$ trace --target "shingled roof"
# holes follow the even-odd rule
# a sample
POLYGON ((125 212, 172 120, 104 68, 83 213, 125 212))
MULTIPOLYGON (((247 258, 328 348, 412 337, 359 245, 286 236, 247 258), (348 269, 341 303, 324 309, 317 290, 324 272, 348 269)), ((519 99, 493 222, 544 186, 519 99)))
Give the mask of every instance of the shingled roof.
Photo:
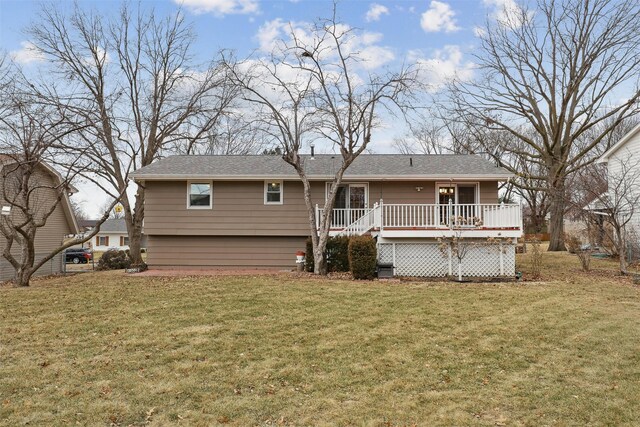
MULTIPOLYGON (((412 155, 390 154, 363 154, 358 157, 347 170, 345 174, 345 179, 441 179, 458 178, 500 180, 509 178, 512 174, 490 161, 475 155, 412 155)), ((296 179, 297 175, 294 169, 279 156, 273 155, 215 155, 211 156, 172 156, 157 161, 134 172, 132 176, 137 180, 218 179, 240 180, 259 179, 296 179)), ((305 154, 303 160, 306 172, 310 179, 326 179, 332 177, 341 161, 340 157, 335 155, 317 155, 313 158, 305 154)))
POLYGON ((101 225, 100 229, 100 233, 127 233, 127 231, 125 219, 108 219, 101 225))

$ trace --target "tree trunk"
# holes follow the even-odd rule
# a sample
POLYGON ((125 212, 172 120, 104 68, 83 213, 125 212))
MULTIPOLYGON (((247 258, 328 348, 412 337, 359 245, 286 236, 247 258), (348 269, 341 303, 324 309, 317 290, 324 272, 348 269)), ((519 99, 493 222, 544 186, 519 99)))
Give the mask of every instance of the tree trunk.
POLYGON ((318 246, 314 251, 314 274, 319 275, 327 275, 328 272, 328 268, 325 255, 324 250, 318 246))
POLYGON ((328 267, 325 250, 328 239, 328 231, 324 234, 321 230, 317 240, 317 244, 314 248, 314 274, 319 275, 327 275, 328 271, 328 267))
POLYGON ((619 246, 620 244, 619 253, 619 264, 620 272, 623 276, 628 274, 627 256, 627 246, 626 233, 624 227, 615 227, 618 235, 619 246))
POLYGON ((536 211, 536 212, 533 216, 533 228, 534 234, 538 234, 542 233, 544 224, 544 217, 536 211))
POLYGON ((30 268, 23 265, 16 272, 14 282, 16 286, 21 287, 28 287, 30 284, 30 280, 32 273, 30 268))
POLYGON ((565 199, 565 180, 563 176, 554 180, 552 185, 550 197, 550 219, 549 223, 550 241, 548 251, 566 251, 564 236, 564 217, 566 200, 565 199))
POLYGON ((133 227, 129 239, 129 243, 130 255, 132 262, 132 266, 141 266, 144 262, 141 255, 142 231, 142 227, 136 225, 134 220, 133 227))
MULTIPOLYGON (((144 265, 141 252, 142 236, 142 229, 144 214, 144 189, 139 183, 135 198, 135 204, 132 214, 131 211, 130 206, 125 206, 125 219, 127 224, 127 228, 129 240, 130 255, 133 266, 140 266, 144 265)), ((127 198, 126 194, 123 198, 127 198)))
POLYGON ((32 267, 33 267, 35 259, 35 247, 33 244, 35 237, 35 233, 29 233, 30 239, 22 244, 21 253, 20 266, 16 269, 14 281, 15 285, 21 287, 29 286, 30 282, 30 279, 34 272, 32 267))

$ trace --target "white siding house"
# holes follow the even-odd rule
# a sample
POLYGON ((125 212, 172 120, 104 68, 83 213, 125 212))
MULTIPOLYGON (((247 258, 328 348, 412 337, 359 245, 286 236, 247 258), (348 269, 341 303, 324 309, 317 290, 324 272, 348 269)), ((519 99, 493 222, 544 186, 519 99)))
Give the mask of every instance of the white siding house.
POLYGON ((129 249, 129 244, 125 220, 123 219, 110 219, 105 221, 100 228, 100 232, 93 238, 92 246, 94 251, 106 251, 110 249, 114 249, 125 250, 129 249))
MULTIPOLYGON (((614 188, 620 188, 619 181, 625 178, 629 183, 624 187, 630 187, 628 191, 635 196, 628 196, 629 199, 640 196, 640 158, 640 124, 629 132, 606 152, 601 157, 600 162, 607 164, 607 170, 609 193, 609 197, 613 200, 621 195, 611 194, 614 188)), ((627 227, 627 232, 632 235, 640 231, 640 206, 633 208, 632 218, 627 227)))

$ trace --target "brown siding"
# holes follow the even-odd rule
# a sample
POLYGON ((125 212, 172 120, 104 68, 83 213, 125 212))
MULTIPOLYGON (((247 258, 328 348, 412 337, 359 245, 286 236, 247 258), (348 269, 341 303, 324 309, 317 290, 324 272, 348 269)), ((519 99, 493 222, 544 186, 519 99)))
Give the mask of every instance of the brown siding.
POLYGON ((480 182, 480 203, 487 204, 492 204, 498 202, 498 185, 496 181, 492 182, 480 182))
MULTIPOLYGON (((294 181, 285 181, 283 187, 283 205, 264 205, 264 181, 213 181, 213 209, 187 209, 187 181, 150 181, 146 184, 145 215, 145 235, 214 236, 309 236, 309 226, 307 212, 303 198, 302 183, 294 181)), ((430 204, 435 203, 436 182, 432 181, 379 181, 369 183, 369 207, 382 198, 384 203, 421 204, 430 204), (422 187, 421 191, 417 192, 416 187, 422 187)), ((480 183, 480 203, 497 203, 497 181, 480 183)), ((312 182, 312 201, 322 206, 325 196, 325 182, 312 182)))
POLYGON ((393 182, 369 182, 370 205, 382 199, 384 203, 393 204, 430 204, 435 203, 435 182, 431 181, 410 181, 402 182, 395 181, 393 182), (415 187, 422 187, 421 191, 417 191, 415 187))
MULTIPOLYGON (((35 241, 36 261, 43 257, 62 244, 65 236, 71 234, 73 231, 62 205, 64 203, 64 199, 58 205, 54 211, 48 218, 45 225, 37 229, 35 241)), ((34 192, 32 203, 37 207, 35 211, 44 213, 50 209, 52 204, 56 202, 56 196, 54 191, 49 189, 39 189, 34 192)), ((60 272, 62 268, 62 256, 58 255, 42 267, 38 274, 50 274, 60 272)), ((12 279, 14 273, 12 268, 4 259, 0 264, 0 280, 12 279)), ((35 176, 45 185, 53 185, 53 178, 47 173, 42 172, 35 176)), ((12 253, 18 257, 20 253, 20 246, 14 241, 12 253)), ((12 213, 14 219, 18 219, 19 213, 15 207, 12 213)), ((0 238, 3 248, 6 241, 5 237, 0 234, 0 238)), ((0 177, 0 190, 4 184, 0 177)), ((0 204, 4 203, 0 198, 0 204)))
MULTIPOLYGON (((145 203, 145 235, 242 235, 246 236, 273 235, 306 236, 309 229, 306 209, 302 195, 302 184, 294 181, 286 181, 283 186, 283 205, 264 205, 264 181, 239 182, 219 181, 213 182, 213 207, 209 209, 187 209, 186 203, 187 193, 187 181, 172 181, 170 182, 148 182, 145 203)), ((314 199, 320 199, 318 191, 320 186, 314 188, 314 199)))
POLYGON ((171 267, 175 266, 194 267, 268 267, 291 268, 295 267, 296 251, 305 250, 305 238, 301 237, 236 237, 214 236, 148 236, 148 250, 147 261, 150 267, 171 267))

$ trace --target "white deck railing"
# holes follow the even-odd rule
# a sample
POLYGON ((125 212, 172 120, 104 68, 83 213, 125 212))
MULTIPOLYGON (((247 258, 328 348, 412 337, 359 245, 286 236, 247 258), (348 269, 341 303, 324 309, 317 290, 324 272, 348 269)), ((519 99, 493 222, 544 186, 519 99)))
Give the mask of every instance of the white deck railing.
MULTIPOLYGON (((331 216, 331 229, 342 229, 347 227, 353 223, 358 220, 371 210, 370 208, 345 209, 339 208, 341 209, 333 209, 331 216)), ((316 217, 316 221, 319 225, 319 221, 325 209, 317 208, 316 217)))
POLYGON ((450 204, 446 205, 402 204, 382 204, 382 228, 490 228, 518 228, 522 226, 520 205, 511 204, 450 204))
MULTIPOLYGON (((372 209, 333 209, 331 217, 331 229, 338 230, 347 235, 362 234, 374 228, 385 229, 444 229, 448 228, 483 229, 522 229, 521 206, 516 204, 450 204, 446 205, 430 204, 386 204, 382 202, 376 203, 372 209)), ((319 225, 323 209, 316 207, 316 220, 319 225)))

